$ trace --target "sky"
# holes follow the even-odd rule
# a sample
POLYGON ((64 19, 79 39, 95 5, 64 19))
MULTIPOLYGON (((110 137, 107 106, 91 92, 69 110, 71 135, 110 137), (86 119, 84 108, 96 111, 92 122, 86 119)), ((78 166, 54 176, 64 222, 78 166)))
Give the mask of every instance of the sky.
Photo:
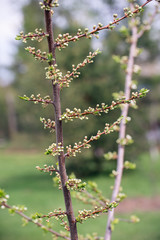
MULTIPOLYGON (((0 85, 5 86, 12 82, 14 78, 13 73, 6 68, 11 66, 14 61, 14 56, 17 50, 18 41, 15 40, 16 35, 22 30, 23 23, 23 19, 22 8, 29 0, 7 0, 1 1, 0 16, 0 85)), ((109 12, 109 9, 106 8, 106 3, 105 5, 99 0, 82 0, 77 3, 82 4, 86 7, 85 11, 83 8, 83 17, 77 17, 78 22, 80 20, 82 25, 92 26, 95 22, 97 23, 103 19, 102 23, 109 23, 112 18, 112 14, 120 9, 113 8, 113 13, 109 12), (97 14, 95 18, 90 18, 88 9, 90 9, 91 7, 97 14)), ((59 0, 60 4, 62 1, 65 8, 70 7, 70 5, 74 6, 75 0, 59 0)), ((78 10, 73 11, 73 18, 77 19, 76 16, 82 16, 82 12, 78 12, 78 10)), ((126 0, 121 0, 121 10, 126 4, 126 0)), ((150 8, 154 8, 152 7, 156 4, 150 4, 150 8)), ((158 23, 156 27, 160 29, 160 24, 158 23)), ((63 18, 57 20, 61 20, 65 23, 63 18)), ((119 6, 118 2, 114 6, 119 6)), ((140 1, 143 3, 144 1, 140 1)), ((75 7, 78 9, 76 5, 75 7)))
POLYGON ((10 71, 6 69, 6 67, 11 66, 14 60, 14 54, 16 53, 17 47, 16 49, 17 43, 15 39, 16 34, 18 34, 21 29, 23 21, 23 17, 21 9, 23 5, 28 1, 26 0, 4 0, 6 1, 1 1, 0 14, 0 85, 6 85, 12 81, 13 79, 13 75, 10 71))

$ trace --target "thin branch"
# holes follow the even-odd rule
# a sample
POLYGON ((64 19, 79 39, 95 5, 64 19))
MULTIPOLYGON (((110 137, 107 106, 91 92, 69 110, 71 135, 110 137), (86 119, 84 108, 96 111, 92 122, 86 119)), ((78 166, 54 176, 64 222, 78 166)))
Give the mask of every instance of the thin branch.
POLYGON ((154 20, 156 15, 157 15, 159 11, 158 10, 158 5, 157 7, 156 5, 155 10, 152 15, 151 15, 149 20, 146 25, 147 26, 144 26, 142 30, 138 33, 138 40, 144 33, 144 32, 150 29, 150 25, 152 24, 154 20))
MULTIPOLYGON (((148 30, 148 26, 152 23, 157 13, 157 7, 154 12, 151 16, 149 21, 148 22, 147 26, 144 26, 142 30, 138 33, 138 30, 135 24, 132 24, 132 40, 130 50, 126 76, 125 85, 125 95, 127 99, 130 95, 131 91, 131 83, 132 79, 134 62, 138 39, 144 34, 144 32, 148 30)), ((124 158, 125 146, 120 144, 118 146, 117 169, 118 174, 116 177, 114 187, 112 194, 112 200, 113 202, 116 198, 119 192, 124 166, 124 158)), ((107 227, 106 229, 105 240, 110 240, 111 238, 112 231, 111 226, 111 224, 114 219, 114 208, 113 210, 109 212, 108 217, 107 227)), ((124 121, 123 119, 120 124, 119 140, 125 138, 126 130, 126 125, 124 121)), ((124 119, 128 116, 129 105, 125 105, 123 109, 121 114, 124 116, 124 119)), ((133 8, 133 4, 131 4, 131 8, 133 8)), ((134 23, 134 19, 130 20, 134 23)))
POLYGON ((61 47, 61 45, 64 45, 62 44, 67 43, 73 41, 78 41, 76 40, 84 37, 87 37, 88 33, 89 35, 93 35, 102 30, 106 29, 110 29, 111 27, 112 26, 117 24, 124 19, 129 17, 132 14, 138 13, 140 10, 142 8, 148 4, 150 2, 154 0, 149 0, 147 1, 135 10, 130 13, 126 13, 125 15, 120 18, 116 19, 111 23, 107 25, 102 27, 98 27, 92 31, 91 32, 78 35, 75 36, 71 38, 67 39, 65 39, 65 40, 61 42, 56 42, 55 45, 56 43, 56 47, 61 47))
POLYGON ((41 218, 49 218, 54 217, 65 216, 66 214, 66 212, 61 212, 59 213, 52 213, 47 215, 43 215, 39 217, 41 218))
MULTIPOLYGON (((59 233, 55 231, 50 228, 48 228, 44 225, 34 220, 26 215, 22 212, 17 210, 15 210, 15 213, 19 215, 25 219, 29 222, 31 222, 38 226, 38 227, 42 227, 41 228, 46 230, 46 231, 50 232, 54 235, 58 237, 64 238, 65 239, 70 240, 70 238, 62 235, 62 234, 59 233)), ((3 203, 2 201, 1 206, 5 206, 4 207, 9 209, 13 209, 13 207, 4 202, 3 203)))
POLYGON ((35 51, 35 48, 33 47, 28 47, 24 49, 29 52, 29 53, 33 55, 36 60, 44 61, 48 61, 48 57, 46 57, 46 52, 44 52, 44 53, 39 50, 35 51))
MULTIPOLYGON (((130 97, 131 87, 132 78, 134 62, 135 55, 137 44, 138 37, 137 32, 137 28, 135 24, 132 24, 132 41, 130 49, 128 62, 127 71, 125 82, 125 94, 126 98, 129 98, 130 97)), ((119 144, 118 147, 117 167, 117 173, 118 173, 115 180, 114 189, 113 189, 111 201, 115 201, 119 192, 122 176, 123 172, 124 162, 124 152, 125 148, 124 145, 119 144)), ((124 107, 121 114, 125 118, 121 120, 120 126, 119 139, 121 139, 125 138, 126 130, 126 125, 125 120, 128 114, 129 105, 124 105, 124 107)), ((113 210, 109 212, 108 217, 107 227, 106 229, 105 240, 110 240, 111 238, 112 231, 111 226, 111 224, 114 218, 114 208, 113 210)), ((135 19, 131 19, 132 23, 136 22, 135 21, 135 19)), ((133 4, 131 4, 132 9, 133 8, 133 4)))
POLYGON ((40 103, 53 104, 54 106, 54 102, 51 100, 37 99, 30 99, 27 101, 33 102, 40 103))
POLYGON ((54 105, 54 101, 51 100, 49 96, 44 96, 46 97, 42 98, 39 93, 35 98, 34 94, 33 94, 29 97, 28 98, 25 94, 23 97, 21 96, 18 97, 23 100, 32 102, 37 103, 41 103, 45 105, 51 104, 54 105))
POLYGON ((98 217, 100 213, 101 214, 105 214, 109 212, 109 210, 110 210, 117 206, 118 204, 119 203, 114 202, 112 206, 112 204, 104 206, 105 207, 95 207, 95 209, 93 210, 88 210, 84 209, 84 210, 77 212, 79 213, 77 217, 77 222, 79 222, 81 223, 85 220, 89 220, 87 219, 98 217))
POLYGON ((105 112, 107 113, 108 111, 105 110, 112 110, 117 106, 123 104, 127 104, 132 102, 130 101, 137 99, 142 96, 142 93, 138 93, 137 95, 134 95, 127 99, 126 98, 122 100, 120 100, 116 102, 113 101, 111 105, 110 106, 103 104, 105 105, 101 107, 97 106, 95 107, 97 108, 91 108, 91 107, 83 112, 82 113, 80 109, 76 109, 76 111, 70 111, 69 109, 64 113, 63 114, 61 118, 62 119, 64 120, 65 119, 69 120, 75 118, 79 118, 83 117, 87 115, 95 115, 99 114, 100 116, 100 113, 105 112))
POLYGON ((40 171, 42 171, 46 173, 50 173, 51 176, 53 173, 54 172, 59 173, 59 170, 54 168, 53 166, 49 166, 45 165, 44 168, 40 168, 39 166, 36 166, 36 169, 40 171))
MULTIPOLYGON (((98 198, 92 195, 92 194, 85 190, 82 190, 83 193, 87 195, 89 199, 92 199, 99 203, 101 206, 105 207, 106 205, 107 204, 98 198)), ((89 203, 89 202, 88 201, 88 203, 89 203)))
POLYGON ((105 129, 101 133, 99 130, 95 136, 91 136, 89 140, 87 140, 87 137, 84 138, 83 143, 79 144, 80 145, 76 144, 75 145, 72 149, 71 146, 67 147, 67 154, 66 152, 65 157, 75 156, 76 151, 77 152, 80 152, 80 149, 83 148, 89 148, 90 146, 89 144, 93 141, 98 140, 101 136, 105 134, 106 135, 112 132, 114 127, 115 126, 116 126, 120 123, 121 119, 119 119, 115 122, 114 122, 110 127, 107 123, 105 129))

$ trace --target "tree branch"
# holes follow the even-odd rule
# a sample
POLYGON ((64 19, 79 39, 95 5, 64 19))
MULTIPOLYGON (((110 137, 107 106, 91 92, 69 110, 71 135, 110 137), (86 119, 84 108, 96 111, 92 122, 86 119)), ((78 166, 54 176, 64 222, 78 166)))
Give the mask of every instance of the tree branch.
MULTIPOLYGON (((64 152, 61 152, 59 156, 58 157, 59 167, 59 171, 61 179, 62 186, 65 203, 67 216, 69 224, 70 230, 71 239, 73 240, 77 240, 78 238, 76 223, 76 221, 73 210, 70 192, 66 187, 66 183, 68 179, 66 171, 65 163, 65 159, 64 152)), ((63 121, 59 120, 61 116, 61 112, 60 91, 60 86, 57 84, 54 85, 52 80, 53 94, 54 104, 55 120, 56 126, 55 124, 56 132, 56 139, 57 147, 60 143, 62 147, 63 145, 63 139, 62 122, 63 121)), ((47 39, 48 43, 49 53, 52 53, 54 60, 49 63, 50 65, 54 65, 56 63, 55 48, 52 26, 52 19, 51 12, 46 10, 45 11, 45 17, 46 31, 48 35, 47 39)))
POLYGON ((144 32, 150 29, 150 25, 153 23, 155 16, 159 13, 158 9, 158 5, 157 7, 156 5, 155 10, 152 15, 151 15, 149 20, 146 25, 147 26, 144 26, 142 30, 138 33, 138 40, 144 33, 144 32))
MULTIPOLYGON (((158 12, 157 6, 153 14, 151 15, 149 20, 146 26, 144 26, 142 30, 138 33, 138 29, 134 23, 135 19, 132 19, 133 24, 132 25, 132 41, 130 49, 129 56, 126 79, 125 82, 125 94, 126 98, 130 98, 131 88, 131 83, 132 79, 134 62, 135 54, 137 46, 138 39, 144 34, 144 32, 148 30, 148 28, 152 23, 155 17, 158 12)), ((114 187, 112 194, 112 201, 116 201, 115 200, 119 192, 120 185, 121 183, 124 165, 124 156, 125 146, 120 144, 118 146, 117 169, 118 174, 116 177, 114 187)), ((114 219, 114 208, 108 215, 108 219, 105 237, 105 240, 110 240, 111 238, 112 231, 111 226, 111 224, 114 219)), ((123 139, 125 137, 126 131, 126 125, 124 121, 124 120, 122 120, 120 126, 119 139, 123 139)), ((127 117, 128 113, 129 105, 124 105, 121 115, 124 116, 124 119, 127 117)), ((133 8, 133 4, 131 4, 131 8, 133 8)))
MULTIPOLYGON (((132 19, 132 41, 130 49, 128 62, 127 71, 125 82, 125 94, 126 98, 129 98, 130 97, 131 87, 132 77, 133 71, 134 61, 136 50, 138 37, 137 32, 137 28, 134 23, 136 19, 132 19)), ((112 194, 111 202, 116 200, 117 196, 119 192, 122 176, 123 172, 124 162, 124 152, 125 148, 124 145, 119 144, 118 147, 117 167, 117 173, 118 173, 115 180, 114 188, 112 194)), ((129 105, 124 105, 121 115, 125 118, 121 120, 120 126, 119 139, 121 139, 125 138, 126 132, 126 125, 125 120, 128 114, 129 105)), ((114 209, 108 213, 108 219, 105 237, 105 240, 110 240, 111 238, 112 231, 111 226, 111 224, 114 218, 114 209)), ((132 10, 133 8, 133 4, 131 4, 132 10)))
MULTIPOLYGON (((62 234, 59 233, 55 231, 50 228, 48 228, 44 225, 39 222, 36 221, 26 215, 22 212, 17 210, 14 211, 14 212, 19 215, 25 219, 29 222, 31 222, 38 226, 38 227, 42 227, 41 228, 46 230, 46 231, 50 232, 54 235, 58 237, 64 238, 65 239, 70 240, 70 238, 62 235, 62 234)), ((13 209, 13 207, 4 202, 3 203, 2 201, 1 206, 5 206, 4 207, 9 209, 13 209)))
POLYGON ((103 104, 102 103, 102 107, 99 107, 99 104, 94 108, 89 107, 88 109, 84 110, 84 112, 80 112, 82 111, 79 109, 74 108, 74 110, 71 110, 67 108, 66 110, 61 117, 62 120, 71 120, 79 118, 80 119, 88 119, 88 115, 101 115, 101 113, 108 113, 109 110, 112 110, 118 106, 118 105, 127 104, 131 103, 131 101, 139 98, 143 95, 140 91, 140 93, 137 93, 137 95, 133 95, 128 99, 121 99, 116 101, 116 103, 114 100, 110 106, 103 104))
POLYGON ((150 2, 154 0, 149 0, 147 1, 135 10, 131 12, 130 11, 120 18, 116 19, 111 23, 105 26, 101 27, 99 26, 93 30, 91 32, 78 35, 75 36, 70 38, 65 39, 60 42, 57 41, 55 44, 56 44, 56 47, 61 47, 63 44, 68 43, 74 41, 76 41, 81 38, 86 37, 89 35, 93 35, 102 30, 107 29, 111 29, 111 25, 112 26, 117 24, 124 19, 129 17, 131 13, 132 14, 140 12, 140 8, 141 9, 145 6, 150 2))

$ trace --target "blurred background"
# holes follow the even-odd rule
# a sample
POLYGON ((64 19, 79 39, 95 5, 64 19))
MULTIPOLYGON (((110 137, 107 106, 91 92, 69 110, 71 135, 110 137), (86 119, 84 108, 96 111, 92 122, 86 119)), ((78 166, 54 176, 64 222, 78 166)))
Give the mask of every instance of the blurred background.
MULTIPOLYGON (((63 204, 60 192, 53 185, 51 177, 36 171, 35 166, 47 163, 52 163, 52 159, 44 155, 45 150, 56 138, 48 130, 44 130, 39 120, 42 117, 54 119, 52 107, 43 108, 39 105, 20 100, 18 96, 36 94, 43 96, 52 94, 50 82, 45 79, 45 63, 36 62, 23 48, 30 45, 42 50, 47 51, 45 40, 39 43, 34 42, 26 44, 15 41, 15 37, 22 29, 25 33, 33 31, 37 28, 44 28, 44 17, 37 0, 7 0, 1 3, 0 16, 0 27, 1 31, 0 46, 0 156, 1 163, 0 174, 1 185, 11 196, 10 204, 25 204, 29 209, 29 213, 42 210, 44 214, 63 204)), ((127 128, 127 133, 133 137, 135 143, 126 148, 125 160, 136 163, 137 167, 135 171, 125 171, 122 185, 129 199, 125 203, 128 208, 127 212, 123 209, 117 213, 126 218, 132 213, 137 213, 142 220, 138 225, 131 225, 127 223, 119 223, 113 235, 113 239, 128 239, 128 234, 134 237, 130 239, 160 239, 159 221, 160 217, 160 178, 159 174, 160 166, 160 93, 160 33, 159 16, 157 16, 150 31, 146 32, 137 45, 144 50, 136 61, 142 68, 141 75, 137 78, 139 90, 144 87, 151 90, 145 99, 138 100, 138 109, 130 109, 129 115, 132 119, 127 128), (137 204, 137 209, 133 203, 133 198, 137 204), (141 203, 138 208, 138 202, 141 203)), ((69 47, 61 52, 57 51, 57 63, 63 73, 71 69, 72 64, 78 64, 87 56, 89 51, 93 51, 98 48, 103 52, 96 57, 93 64, 87 65, 81 72, 80 78, 73 81, 68 89, 62 89, 62 113, 67 108, 73 109, 74 107, 84 109, 102 102, 109 104, 113 101, 112 93, 124 90, 124 73, 120 66, 112 60, 112 55, 128 55, 129 47, 122 35, 118 30, 122 24, 127 25, 126 19, 117 26, 115 31, 103 31, 100 35, 100 39, 87 40, 83 39, 76 43, 70 43, 69 47)), ((94 1, 84 0, 80 1, 72 0, 67 1, 61 0, 59 8, 55 9, 54 20, 54 27, 55 37, 60 33, 68 32, 74 35, 78 28, 91 28, 99 22, 105 25, 111 21, 114 13, 118 13, 118 17, 123 15, 123 8, 127 6, 127 1, 93 0, 94 1)), ((109 178, 109 174, 116 165, 116 161, 106 161, 104 157, 105 152, 117 150, 116 140, 118 137, 117 133, 113 133, 94 142, 89 150, 85 150, 76 158, 67 160, 68 173, 75 172, 76 176, 80 177, 86 180, 91 179, 98 182, 99 188, 103 191, 105 196, 109 198, 111 194, 110 186, 115 182, 109 178)), ((112 123, 121 115, 118 109, 100 117, 91 116, 89 120, 79 121, 64 124, 64 144, 68 145, 82 140, 85 135, 90 136, 96 134, 98 130, 103 130, 105 122, 112 123)), ((43 233, 30 225, 25 228, 17 228, 17 224, 22 224, 19 217, 11 217, 3 211, 1 217, 0 239, 4 240, 25 239, 45 239, 43 233)), ((96 221, 95 231, 102 235, 105 230, 106 216, 96 221)), ((156 4, 154 1, 146 7, 142 17, 143 21, 148 20, 148 14, 153 12, 156 4)), ((94 222, 90 221, 85 225, 79 229, 83 233, 92 232, 94 222)), ((80 208, 81 204, 75 200, 76 209, 80 208)), ((51 239, 48 233, 46 239, 51 239)), ((145 1, 137 1, 141 4, 145 1)))

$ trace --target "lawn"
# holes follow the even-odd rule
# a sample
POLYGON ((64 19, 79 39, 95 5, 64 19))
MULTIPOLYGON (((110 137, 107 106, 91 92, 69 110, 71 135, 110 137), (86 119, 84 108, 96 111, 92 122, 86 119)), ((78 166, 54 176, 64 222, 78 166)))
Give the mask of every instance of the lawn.
MULTIPOLYGON (((42 166, 50 161, 47 156, 39 153, 10 153, 0 152, 0 160, 1 164, 0 173, 0 185, 10 196, 9 204, 13 205, 22 204, 27 206, 29 215, 32 213, 39 212, 45 214, 53 210, 64 205, 61 191, 53 186, 52 176, 40 172, 35 169, 37 165, 42 166)), ((130 197, 149 196, 160 195, 160 161, 151 162, 148 155, 146 154, 140 156, 137 162, 137 169, 133 172, 125 172, 122 185, 125 193, 130 197)), ((113 234, 113 240, 129 239, 132 240, 149 240, 151 239, 156 240, 160 239, 159 220, 160 222, 160 210, 155 212, 135 212, 141 219, 140 223, 133 224, 121 222, 117 225, 113 234)), ((50 233, 46 234, 31 223, 25 227, 21 227, 22 221, 19 216, 10 216, 7 210, 0 210, 0 240, 18 240, 22 239, 24 240, 31 239, 36 240, 47 239, 52 239, 50 233)), ((103 236, 105 231, 106 223, 106 215, 93 220, 89 220, 84 224, 78 226, 80 233, 85 234, 95 232, 103 236)), ((103 175, 98 177, 92 177, 91 181, 96 181, 106 197, 110 197, 111 192, 110 187, 113 183, 113 179, 103 175)), ((84 208, 83 204, 77 200, 73 200, 75 210, 84 208)), ((120 218, 129 218, 129 214, 121 214, 120 218)), ((56 230, 59 226, 54 222, 53 228, 56 230)), ((89 206, 85 206, 86 209, 90 207, 89 206)), ((63 230, 62 226, 60 229, 63 230)))

